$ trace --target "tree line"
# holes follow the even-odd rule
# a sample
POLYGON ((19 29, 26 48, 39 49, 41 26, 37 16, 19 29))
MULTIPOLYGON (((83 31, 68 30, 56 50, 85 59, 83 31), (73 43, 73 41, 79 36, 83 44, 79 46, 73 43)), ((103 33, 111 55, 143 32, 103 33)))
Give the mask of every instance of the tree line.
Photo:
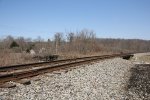
POLYGON ((97 39, 96 34, 94 31, 86 29, 81 30, 76 32, 67 32, 66 35, 60 32, 55 33, 53 37, 53 39, 49 39, 46 41, 45 41, 40 37, 39 37, 35 40, 28 38, 21 37, 15 38, 11 36, 7 36, 6 38, 0 40, 0 49, 1 51, 10 52, 20 53, 24 52, 28 53, 32 48, 38 55, 38 53, 49 54, 72 54, 77 55, 75 54, 80 54, 84 55, 97 53, 108 52, 116 53, 125 52, 146 52, 150 51, 150 40, 131 39, 120 39, 102 38, 98 38, 97 39))

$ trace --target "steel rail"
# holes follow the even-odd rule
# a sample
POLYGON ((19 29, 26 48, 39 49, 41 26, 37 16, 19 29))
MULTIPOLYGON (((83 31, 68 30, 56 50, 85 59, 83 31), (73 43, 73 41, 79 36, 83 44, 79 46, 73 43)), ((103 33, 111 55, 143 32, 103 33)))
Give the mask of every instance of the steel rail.
MULTIPOLYGON (((4 66, 0 66, 0 72, 5 72, 14 70, 23 69, 34 67, 44 66, 45 65, 54 64, 68 62, 70 61, 71 63, 71 61, 80 60, 88 59, 96 57, 100 57, 104 56, 102 57, 109 56, 111 55, 102 55, 100 56, 96 56, 84 57, 80 58, 68 59, 58 60, 46 62, 42 62, 34 63, 24 64, 16 65, 4 66)), ((118 55, 120 54, 116 54, 114 55, 118 55)))
POLYGON ((71 62, 70 64, 70 62, 63 64, 50 66, 42 67, 35 69, 25 70, 27 71, 23 70, 19 72, 12 72, 1 75, 0 76, 0 84, 4 84, 6 82, 11 81, 15 81, 25 78, 27 78, 39 75, 40 74, 41 74, 54 71, 63 69, 67 69, 75 66, 89 63, 95 61, 102 59, 110 58, 115 57, 122 57, 130 54, 114 54, 112 55, 99 56, 91 57, 87 57, 90 59, 87 59, 79 61, 71 62))

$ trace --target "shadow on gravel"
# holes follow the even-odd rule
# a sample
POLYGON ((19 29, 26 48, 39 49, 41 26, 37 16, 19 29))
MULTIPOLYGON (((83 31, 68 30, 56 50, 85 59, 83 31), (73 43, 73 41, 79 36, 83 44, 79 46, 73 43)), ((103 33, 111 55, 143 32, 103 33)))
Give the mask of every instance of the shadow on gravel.
POLYGON ((148 97, 146 96, 150 94, 150 64, 138 64, 140 65, 135 65, 135 67, 131 69, 131 76, 129 80, 129 83, 127 88, 129 89, 127 90, 134 90, 135 93, 140 96, 142 95, 144 97, 148 97))

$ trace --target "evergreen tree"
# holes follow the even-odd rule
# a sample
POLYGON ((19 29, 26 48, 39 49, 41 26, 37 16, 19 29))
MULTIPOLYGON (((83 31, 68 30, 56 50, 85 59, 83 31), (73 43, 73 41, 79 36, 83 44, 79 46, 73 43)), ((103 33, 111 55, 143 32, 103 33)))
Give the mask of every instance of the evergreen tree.
POLYGON ((19 47, 19 46, 16 41, 14 41, 10 44, 10 48, 19 47))

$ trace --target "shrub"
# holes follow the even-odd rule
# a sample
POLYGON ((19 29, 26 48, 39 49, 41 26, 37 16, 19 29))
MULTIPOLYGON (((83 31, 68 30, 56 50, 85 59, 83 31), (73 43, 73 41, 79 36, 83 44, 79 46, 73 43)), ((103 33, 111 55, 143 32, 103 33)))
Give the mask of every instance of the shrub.
POLYGON ((18 42, 13 41, 10 45, 10 48, 18 47, 20 46, 16 43, 18 42))

